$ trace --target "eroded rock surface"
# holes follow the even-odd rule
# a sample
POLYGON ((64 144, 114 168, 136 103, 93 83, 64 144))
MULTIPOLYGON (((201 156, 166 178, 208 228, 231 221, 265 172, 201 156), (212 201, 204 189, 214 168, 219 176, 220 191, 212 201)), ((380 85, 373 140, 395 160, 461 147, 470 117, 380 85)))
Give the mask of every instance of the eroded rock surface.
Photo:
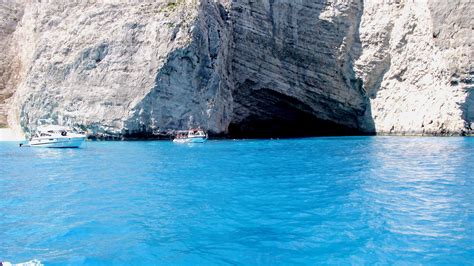
POLYGON ((7 102, 13 94, 19 81, 20 65, 14 43, 13 42, 13 36, 18 24, 22 17, 24 7, 18 3, 7 1, 6 2, 0 1, 0 79, 0 127, 7 127, 7 119, 8 107, 7 102))
POLYGON ((278 1, 270 0, 262 1, 240 0, 234 2, 232 9, 233 21, 233 38, 232 73, 235 82, 234 99, 234 113, 230 129, 237 134, 276 135, 311 134, 351 134, 359 132, 372 132, 373 128, 367 115, 368 101, 360 81, 355 77, 352 64, 360 51, 357 46, 359 22, 363 12, 361 1, 316 1, 312 0, 294 1, 278 1))
POLYGON ((221 3, 202 3, 192 0, 150 2, 141 4, 133 3, 31 3, 25 7, 21 28, 15 32, 14 37, 23 51, 23 62, 30 66, 24 79, 17 89, 10 112, 11 124, 19 123, 25 130, 33 129, 41 119, 48 119, 48 123, 67 124, 89 130, 91 134, 101 136, 147 135, 162 129, 172 129, 202 125, 211 130, 222 133, 227 126, 220 117, 226 113, 231 98, 226 96, 228 89, 225 83, 220 80, 221 74, 225 77, 225 52, 221 45, 227 33, 219 28, 225 23, 220 16, 221 3))
POLYGON ((362 79, 371 101, 371 111, 377 132, 395 134, 462 134, 471 132, 473 111, 472 105, 473 53, 473 22, 474 2, 466 0, 445 1, 439 0, 415 1, 389 1, 365 0, 360 30, 363 52, 356 64, 356 71, 362 79))
POLYGON ((146 134, 160 130, 177 129, 185 129, 195 127, 205 128, 211 134, 220 134, 227 131, 232 110, 232 103, 231 86, 228 75, 230 37, 228 12, 225 3, 202 2, 192 24, 192 28, 188 32, 190 40, 187 45, 174 50, 167 54, 167 58, 163 65, 154 76, 154 83, 152 87, 136 106, 132 108, 131 113, 125 124, 127 129, 136 129, 130 133, 146 134))
POLYGON ((399 134, 463 134, 472 132, 474 116, 472 25, 474 4, 469 0, 444 1, 440 0, 390 1, 366 0, 163 0, 135 3, 126 1, 90 2, 1 2, 0 47, 5 52, 0 57, 0 126, 5 123, 8 112, 8 125, 30 131, 44 118, 49 122, 81 127, 98 137, 149 137, 164 131, 199 126, 214 134, 229 134, 235 136, 270 136, 378 133, 399 134))

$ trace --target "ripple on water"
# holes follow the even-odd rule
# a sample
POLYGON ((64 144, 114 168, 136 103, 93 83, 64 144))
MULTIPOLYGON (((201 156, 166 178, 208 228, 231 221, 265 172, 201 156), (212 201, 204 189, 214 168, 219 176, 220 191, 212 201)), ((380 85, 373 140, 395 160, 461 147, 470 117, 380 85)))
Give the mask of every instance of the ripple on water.
POLYGON ((401 263, 444 264, 471 264, 474 259, 474 195, 472 155, 474 150, 474 140, 468 138, 338 137, 277 140, 211 141, 203 145, 178 145, 168 142, 88 142, 83 149, 61 150, 21 149, 10 143, 0 143, 0 215, 0 261, 20 262, 36 258, 47 264, 157 264, 312 264, 316 263, 343 264, 401 263))

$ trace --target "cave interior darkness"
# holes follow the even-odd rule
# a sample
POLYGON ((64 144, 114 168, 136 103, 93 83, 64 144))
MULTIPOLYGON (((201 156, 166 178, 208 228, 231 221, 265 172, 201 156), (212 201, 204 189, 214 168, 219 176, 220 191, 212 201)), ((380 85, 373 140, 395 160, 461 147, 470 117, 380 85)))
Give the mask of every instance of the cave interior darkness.
POLYGON ((313 112, 311 108, 297 99, 280 93, 273 90, 263 88, 256 90, 246 90, 246 93, 242 93, 234 94, 234 100, 238 103, 236 113, 246 115, 240 115, 245 118, 230 122, 228 130, 228 137, 233 138, 291 138, 295 137, 328 136, 363 135, 360 130, 352 128, 330 121, 318 118, 313 112))

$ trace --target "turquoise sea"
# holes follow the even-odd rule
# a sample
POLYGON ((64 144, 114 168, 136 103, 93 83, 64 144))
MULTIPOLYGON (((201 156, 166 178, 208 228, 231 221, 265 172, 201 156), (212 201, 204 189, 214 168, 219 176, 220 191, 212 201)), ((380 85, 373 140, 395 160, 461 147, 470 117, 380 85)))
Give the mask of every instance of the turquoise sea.
POLYGON ((191 145, 160 141, 110 142, 87 142, 82 149, 48 149, 18 148, 17 143, 0 142, 0 261, 21 262, 37 259, 46 265, 218 265, 241 264, 245 265, 388 264, 474 265, 474 138, 388 137, 323 137, 279 140, 219 140, 191 145))

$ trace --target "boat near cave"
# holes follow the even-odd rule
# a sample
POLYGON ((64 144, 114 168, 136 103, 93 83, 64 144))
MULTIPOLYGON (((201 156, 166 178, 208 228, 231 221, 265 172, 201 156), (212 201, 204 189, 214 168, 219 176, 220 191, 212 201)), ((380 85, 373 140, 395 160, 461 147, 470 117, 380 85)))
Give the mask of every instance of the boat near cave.
POLYGON ((176 132, 176 135, 172 142, 179 143, 203 143, 207 140, 208 136, 207 135, 203 130, 199 129, 192 129, 188 130, 181 130, 176 132))
POLYGON ((28 142, 29 143, 24 144, 20 144, 20 147, 30 147, 53 148, 79 148, 86 139, 86 135, 82 132, 72 129, 68 127, 56 125, 49 125, 45 126, 39 126, 28 142))

